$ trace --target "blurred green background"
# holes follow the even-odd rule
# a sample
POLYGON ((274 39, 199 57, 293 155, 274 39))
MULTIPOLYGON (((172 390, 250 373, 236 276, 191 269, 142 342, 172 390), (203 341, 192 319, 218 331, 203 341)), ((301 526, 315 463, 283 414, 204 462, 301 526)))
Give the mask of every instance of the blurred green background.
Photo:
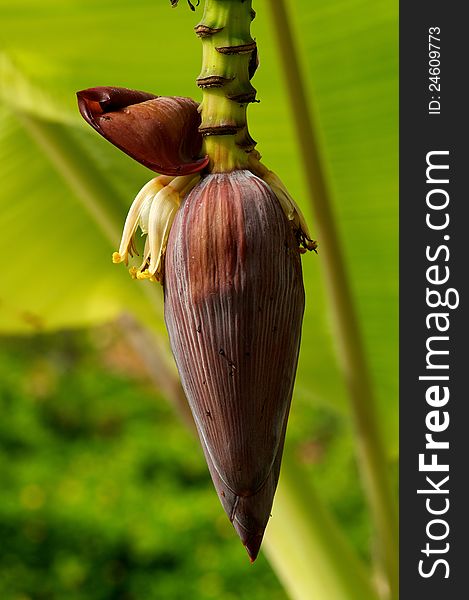
MULTIPOLYGON (((167 400, 174 377, 162 316, 162 295, 159 286, 131 281, 126 271, 110 262, 129 203, 152 174, 110 145, 81 122, 75 103, 75 90, 98 85, 118 85, 166 95, 201 96, 194 82, 200 68, 200 43, 191 30, 201 19, 201 6, 194 15, 182 0, 175 11, 166 0, 16 0, 0 0, 0 251, 3 258, 0 294, 0 594, 1 600, 72 599, 285 599, 288 595, 263 554, 252 567, 216 498, 199 446, 167 400), (121 317, 125 313, 157 337, 157 352, 149 357, 121 317)), ((302 0, 288 2, 306 85, 318 126, 321 146, 376 395, 381 436, 395 481, 397 460, 397 3, 386 0, 335 0, 325 3, 302 0)), ((358 475, 354 435, 344 380, 337 358, 339 344, 332 322, 320 254, 303 256, 307 304, 300 361, 286 449, 366 566, 373 562, 374 544, 370 514, 358 475)), ((254 1, 257 16, 252 27, 260 52, 261 65, 253 81, 261 102, 249 108, 250 129, 266 164, 280 176, 305 213, 314 236, 315 230, 267 0, 254 1)), ((326 593, 317 600, 337 600, 326 593)))

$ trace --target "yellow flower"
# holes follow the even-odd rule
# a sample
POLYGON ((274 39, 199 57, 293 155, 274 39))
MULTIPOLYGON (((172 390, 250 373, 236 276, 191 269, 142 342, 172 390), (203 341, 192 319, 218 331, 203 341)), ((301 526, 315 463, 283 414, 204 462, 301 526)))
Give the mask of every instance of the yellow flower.
POLYGON ((122 238, 118 251, 113 253, 113 263, 128 263, 128 258, 137 253, 134 238, 137 228, 141 227, 142 235, 147 235, 144 250, 143 260, 139 268, 131 267, 130 274, 138 279, 149 279, 153 281, 162 281, 164 258, 169 233, 176 213, 184 197, 201 178, 197 175, 187 175, 178 177, 160 176, 152 179, 140 190, 131 206, 125 222, 122 238))

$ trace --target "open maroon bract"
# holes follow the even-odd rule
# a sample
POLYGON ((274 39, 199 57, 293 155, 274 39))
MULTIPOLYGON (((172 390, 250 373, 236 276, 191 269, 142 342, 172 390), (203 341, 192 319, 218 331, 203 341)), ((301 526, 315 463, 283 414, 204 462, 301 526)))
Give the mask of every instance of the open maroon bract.
POLYGON ((115 87, 96 87, 77 92, 79 110, 86 121, 102 136, 133 158, 148 168, 161 174, 175 176, 197 173, 206 167, 209 161, 208 156, 201 157, 202 137, 198 130, 201 120, 198 111, 198 104, 190 98, 157 96, 141 91, 115 87))

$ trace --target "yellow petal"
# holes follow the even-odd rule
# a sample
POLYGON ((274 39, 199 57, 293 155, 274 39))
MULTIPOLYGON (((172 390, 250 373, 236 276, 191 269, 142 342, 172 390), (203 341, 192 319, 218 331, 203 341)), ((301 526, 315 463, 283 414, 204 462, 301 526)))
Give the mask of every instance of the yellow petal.
POLYGON ((145 271, 145 270, 148 266, 150 257, 150 251, 149 238, 147 237, 145 241, 145 243, 142 262, 140 266, 137 270, 139 273, 145 271))
POLYGON ((181 196, 173 187, 168 185, 157 194, 152 204, 149 217, 148 234, 150 257, 150 263, 148 269, 148 273, 155 276, 158 280, 162 275, 162 266, 164 253, 171 226, 181 201, 181 196))
POLYGON ((180 176, 173 178, 171 182, 167 185, 179 193, 182 198, 200 181, 200 177, 197 173, 197 175, 192 175, 180 176))
POLYGON ((137 195, 130 208, 125 222, 121 241, 118 252, 113 255, 113 262, 123 262, 128 263, 128 258, 129 252, 132 256, 131 248, 133 237, 139 223, 141 212, 145 205, 145 203, 150 201, 165 185, 171 181, 172 177, 160 176, 149 181, 140 191, 137 195))

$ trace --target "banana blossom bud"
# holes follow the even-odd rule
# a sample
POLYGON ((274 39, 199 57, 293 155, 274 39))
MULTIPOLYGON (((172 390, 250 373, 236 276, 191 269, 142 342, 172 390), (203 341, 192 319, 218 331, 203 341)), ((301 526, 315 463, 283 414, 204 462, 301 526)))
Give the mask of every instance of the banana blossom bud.
POLYGON ((208 175, 189 193, 176 217, 168 240, 165 282, 165 318, 172 348, 217 493, 226 512, 247 550, 252 562, 256 558, 269 517, 278 478, 299 350, 301 327, 305 301, 298 247, 291 228, 274 194, 267 184, 248 170, 208 175))
POLYGON ((141 163, 160 174, 145 185, 137 195, 128 213, 119 250, 113 254, 113 262, 127 264, 136 251, 135 237, 138 227, 147 236, 140 266, 129 269, 134 278, 163 282, 165 301, 165 319, 172 349, 214 484, 223 507, 247 550, 252 562, 256 559, 269 517, 277 484, 298 358, 305 299, 299 252, 316 249, 302 213, 278 177, 261 164, 257 152, 250 153, 249 170, 212 174, 203 173, 210 159, 201 155, 202 142, 198 104, 188 98, 169 98, 121 88, 92 88, 78 93, 79 108, 86 121, 108 140, 141 163))

